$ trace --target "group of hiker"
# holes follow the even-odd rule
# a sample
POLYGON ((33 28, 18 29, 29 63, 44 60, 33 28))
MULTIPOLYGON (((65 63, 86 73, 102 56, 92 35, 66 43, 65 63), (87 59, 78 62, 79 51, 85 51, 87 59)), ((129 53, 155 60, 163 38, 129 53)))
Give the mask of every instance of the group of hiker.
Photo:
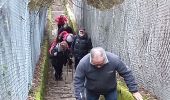
POLYGON ((62 80, 62 70, 64 65, 69 64, 67 65, 71 66, 73 62, 72 58, 74 55, 74 63, 75 61, 74 67, 76 70, 76 67, 80 60, 82 58, 89 52, 92 47, 91 39, 88 37, 87 33, 86 33, 84 28, 80 28, 78 31, 78 33, 75 33, 71 27, 69 26, 67 17, 63 15, 61 15, 55 19, 56 22, 58 26, 58 30, 57 35, 53 42, 52 42, 51 46, 49 50, 51 61, 51 63, 55 70, 55 79, 58 80, 62 80))
POLYGON ((75 71, 74 80, 74 88, 76 100, 98 100, 100 96, 100 95, 104 95, 105 99, 106 100, 117 100, 117 88, 116 73, 117 71, 119 75, 123 77, 128 87, 130 92, 132 93, 136 100, 143 100, 141 95, 138 91, 138 87, 134 77, 131 70, 124 64, 116 54, 109 52, 105 51, 102 47, 92 47, 92 43, 90 38, 84 28, 80 28, 77 33, 74 33, 73 29, 69 26, 67 17, 66 16, 62 14, 62 15, 58 16, 55 20, 58 26, 58 33, 54 41, 53 41, 49 50, 50 57, 51 59, 51 63, 55 70, 55 79, 58 80, 62 80, 62 72, 63 66, 67 64, 72 65, 72 63, 74 62, 74 67, 75 71), (73 56, 74 57, 74 61, 73 62, 72 60, 73 56))

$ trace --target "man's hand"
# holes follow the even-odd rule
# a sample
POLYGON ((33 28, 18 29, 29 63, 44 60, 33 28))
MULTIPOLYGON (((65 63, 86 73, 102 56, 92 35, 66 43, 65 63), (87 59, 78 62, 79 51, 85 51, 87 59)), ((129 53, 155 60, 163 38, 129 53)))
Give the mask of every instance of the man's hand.
POLYGON ((56 53, 55 51, 54 56, 57 56, 57 52, 56 53))
POLYGON ((133 92, 133 96, 134 96, 136 100, 143 100, 142 96, 139 92, 135 92, 134 94, 133 92))

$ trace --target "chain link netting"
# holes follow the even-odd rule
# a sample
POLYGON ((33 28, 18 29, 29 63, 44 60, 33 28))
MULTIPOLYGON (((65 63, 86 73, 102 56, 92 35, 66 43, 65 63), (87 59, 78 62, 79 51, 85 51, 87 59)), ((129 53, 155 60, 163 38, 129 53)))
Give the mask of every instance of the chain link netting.
MULTIPOLYGON (((84 24, 85 28, 89 34, 91 34, 92 41, 94 46, 102 46, 108 51, 114 52, 121 57, 121 59, 129 65, 135 75, 136 79, 140 85, 142 85, 148 90, 157 95, 162 100, 170 100, 170 92, 169 94, 170 88, 170 51, 170 0, 154 0, 150 1, 146 0, 124 0, 123 4, 114 5, 113 8, 102 11, 94 7, 89 5, 83 0, 72 0, 76 5, 81 7, 82 9, 78 7, 74 6, 74 11, 79 24, 79 25, 84 24), (83 13, 83 19, 79 19, 80 17, 83 13), (83 3, 83 7, 81 3, 83 3)), ((93 0, 95 4, 96 0, 93 0)))
POLYGON ((28 95, 29 90, 32 84, 34 69, 39 58, 40 52, 40 47, 43 39, 45 26, 46 22, 46 16, 47 8, 42 8, 37 11, 30 11, 28 7, 28 0, 1 0, 0 3, 0 81, 0 100, 26 100, 28 95))

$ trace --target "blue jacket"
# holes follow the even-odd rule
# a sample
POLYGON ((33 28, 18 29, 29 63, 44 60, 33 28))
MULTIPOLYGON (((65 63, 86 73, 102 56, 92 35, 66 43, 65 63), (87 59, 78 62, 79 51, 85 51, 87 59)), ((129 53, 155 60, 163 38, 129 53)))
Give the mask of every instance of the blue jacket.
POLYGON ((108 58, 108 63, 107 63, 100 68, 96 68, 95 66, 90 63, 90 54, 88 54, 80 60, 80 61, 77 67, 74 78, 74 83, 75 95, 77 99, 77 100, 81 100, 81 96, 83 93, 85 87, 88 91, 92 91, 94 93, 104 94, 111 91, 116 89, 117 84, 116 79, 116 72, 118 72, 120 76, 122 76, 124 79, 128 87, 130 92, 136 92, 138 91, 137 84, 135 81, 135 79, 132 74, 131 70, 127 68, 125 64, 120 60, 118 56, 112 53, 108 52, 106 52, 107 60, 108 58))

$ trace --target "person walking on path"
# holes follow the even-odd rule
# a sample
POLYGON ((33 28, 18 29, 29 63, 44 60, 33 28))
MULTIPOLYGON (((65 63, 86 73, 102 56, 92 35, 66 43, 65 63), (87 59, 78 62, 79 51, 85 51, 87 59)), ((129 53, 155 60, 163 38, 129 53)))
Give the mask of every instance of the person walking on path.
POLYGON ((62 26, 63 28, 64 24, 68 23, 68 19, 64 14, 60 14, 62 15, 56 17, 55 19, 55 23, 56 22, 58 26, 58 31, 62 26))
POLYGON ((74 84, 75 94, 76 100, 84 100, 84 88, 86 91, 86 99, 89 100, 98 100, 98 99, 100 95, 104 95, 105 99, 106 100, 117 100, 117 90, 116 72, 118 72, 120 76, 122 76, 124 79, 129 90, 137 100, 143 100, 141 95, 138 91, 137 82, 136 84, 135 79, 130 69, 120 60, 118 56, 113 53, 109 52, 106 52, 103 48, 99 47, 94 47, 90 52, 90 53, 83 57, 80 61, 75 72, 74 80, 74 84))
POLYGON ((79 62, 81 58, 82 58, 87 54, 88 54, 92 47, 91 39, 90 39, 84 29, 80 29, 78 35, 76 35, 73 42, 71 46, 71 50, 74 56, 75 60, 75 70, 77 66, 77 65, 79 62))
POLYGON ((55 72, 55 80, 62 80, 62 74, 63 70, 62 72, 63 66, 63 64, 64 66, 67 62, 69 58, 69 54, 70 52, 68 48, 68 45, 66 41, 62 41, 62 42, 55 43, 57 44, 52 48, 50 52, 51 54, 50 53, 51 57, 50 56, 51 60, 51 63, 54 68, 55 72))

